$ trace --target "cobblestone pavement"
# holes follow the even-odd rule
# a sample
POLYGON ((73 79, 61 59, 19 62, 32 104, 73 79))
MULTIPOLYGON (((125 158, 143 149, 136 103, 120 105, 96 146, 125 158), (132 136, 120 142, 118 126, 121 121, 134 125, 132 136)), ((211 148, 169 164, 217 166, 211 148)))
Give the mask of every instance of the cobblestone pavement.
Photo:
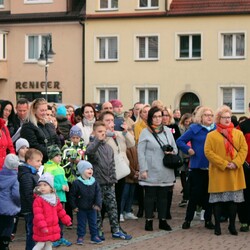
MULTIPOLYGON (((146 232, 144 229, 145 218, 141 218, 137 220, 128 220, 121 224, 122 228, 133 236, 133 239, 129 241, 117 240, 112 239, 108 219, 105 219, 104 224, 104 229, 106 240, 102 243, 104 244, 96 245, 91 244, 89 234, 86 235, 84 245, 81 246, 74 244, 70 247, 59 246, 59 250, 67 250, 72 249, 76 250, 85 249, 95 249, 102 250, 121 249, 119 250, 131 249, 135 250, 142 249, 165 250, 169 249, 182 250, 230 250, 250 249, 250 232, 245 233, 239 232, 239 236, 234 236, 230 235, 227 229, 228 223, 221 223, 222 231, 222 236, 215 236, 213 230, 209 230, 204 227, 204 222, 197 218, 193 220, 190 229, 186 230, 181 229, 181 225, 185 216, 186 208, 182 208, 178 207, 178 203, 181 199, 180 189, 181 190, 179 178, 177 181, 174 191, 174 195, 172 207, 172 220, 167 221, 173 229, 171 232, 168 232, 158 229, 158 220, 154 219, 154 232, 146 232)), ((10 245, 10 250, 21 250, 25 249, 25 243, 24 222, 21 217, 18 227, 18 231, 15 240, 10 245)), ((65 238, 75 243, 76 239, 76 229, 69 230, 65 229, 65 238)), ((133 206, 136 214, 137 206, 133 206)), ((240 227, 239 222, 237 222, 237 229, 240 227)))

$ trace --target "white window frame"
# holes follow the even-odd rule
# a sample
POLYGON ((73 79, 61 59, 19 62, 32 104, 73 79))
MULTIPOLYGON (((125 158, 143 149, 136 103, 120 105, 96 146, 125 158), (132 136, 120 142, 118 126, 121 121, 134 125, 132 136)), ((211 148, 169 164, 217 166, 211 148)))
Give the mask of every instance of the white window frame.
MULTIPOLYGON (((101 8, 101 0, 99 0, 99 6, 98 10, 101 11, 114 11, 118 10, 118 7, 112 7, 112 1, 114 0, 108 0, 108 7, 106 8, 101 8)), ((119 0, 118 1, 118 6, 119 4, 119 0)))
POLYGON ((1 32, 0 30, 0 60, 7 60, 7 33, 5 32, 1 32))
MULTIPOLYGON (((27 34, 25 37, 25 62, 33 63, 37 63, 39 57, 41 52, 44 48, 42 46, 42 38, 43 36, 47 36, 50 34, 27 34), (38 57, 36 58, 29 58, 29 37, 32 36, 37 36, 38 38, 38 57)), ((50 62, 54 61, 50 58, 47 60, 50 62)))
POLYGON ((140 90, 145 90, 145 104, 150 104, 151 106, 151 103, 149 103, 149 91, 152 90, 157 90, 157 98, 155 99, 159 99, 160 91, 160 87, 157 85, 148 84, 144 85, 140 85, 134 86, 134 96, 133 100, 134 99, 133 103, 140 101, 140 90))
POLYGON ((200 32, 179 32, 175 34, 176 39, 175 44, 177 45, 176 50, 176 59, 179 60, 201 60, 203 56, 203 34, 200 32), (181 36, 189 36, 189 56, 187 57, 180 57, 181 50, 180 45, 181 47, 181 36), (200 35, 201 40, 200 49, 200 56, 198 57, 193 57, 192 54, 193 53, 192 46, 193 41, 192 37, 195 35, 200 35))
POLYGON ((99 85, 97 86, 96 86, 94 90, 95 94, 95 98, 93 99, 95 99, 97 103, 102 103, 100 95, 100 91, 103 90, 105 91, 105 102, 109 101, 110 100, 111 100, 109 96, 109 91, 112 90, 116 90, 117 92, 117 98, 115 99, 120 99, 118 98, 119 94, 119 86, 115 85, 99 85))
POLYGON ((158 34, 139 34, 135 35, 135 46, 134 44, 135 50, 135 61, 156 61, 160 60, 160 35, 158 34), (158 49, 157 57, 151 58, 149 56, 149 38, 151 37, 157 37, 158 39, 158 44, 157 51, 158 49), (145 38, 145 57, 143 58, 140 57, 140 49, 139 38, 145 38))
POLYGON ((2 0, 2 4, 0 1, 0 8, 4 8, 4 0, 2 0))
POLYGON ((223 32, 223 31, 219 33, 219 40, 218 38, 220 51, 219 54, 219 58, 222 59, 230 60, 237 59, 244 59, 246 58, 247 48, 247 38, 246 31, 227 31, 223 32), (233 37, 233 43, 232 47, 233 51, 232 52, 232 56, 224 56, 224 36, 226 35, 232 35, 233 37), (238 34, 243 34, 244 36, 244 55, 242 56, 237 56, 236 53, 236 35, 238 34))
POLYGON ((115 62, 119 61, 119 36, 117 35, 99 35, 95 37, 95 61, 98 62, 115 62), (109 54, 108 45, 108 39, 111 38, 116 38, 117 40, 117 58, 108 58, 108 52, 109 54), (106 39, 105 46, 105 58, 100 58, 100 39, 104 39, 102 38, 106 39))
POLYGON ((228 85, 220 85, 219 88, 219 94, 220 106, 223 105, 224 101, 223 98, 223 94, 225 89, 232 89, 232 108, 231 108, 233 113, 245 113, 246 101, 246 86, 244 85, 240 85, 230 84, 228 85), (242 101, 243 108, 241 109, 237 109, 236 106, 236 101, 237 103, 236 96, 236 89, 243 89, 244 93, 243 96, 243 100, 240 100, 238 101, 242 101))
POLYGON ((140 4, 140 0, 138 0, 138 9, 145 9, 143 10, 148 9, 158 9, 159 7, 159 1, 161 0, 158 0, 158 6, 152 6, 152 0, 147 0, 147 4, 148 3, 146 7, 141 7, 140 4))
POLYGON ((49 3, 53 3, 54 0, 24 0, 24 4, 42 4, 47 3, 45 4, 49 3))

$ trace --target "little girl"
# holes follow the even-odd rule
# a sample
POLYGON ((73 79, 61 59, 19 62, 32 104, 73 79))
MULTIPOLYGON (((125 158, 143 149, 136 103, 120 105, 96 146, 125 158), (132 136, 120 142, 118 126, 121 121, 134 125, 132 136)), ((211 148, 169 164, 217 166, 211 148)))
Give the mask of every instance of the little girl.
POLYGON ((35 190, 35 199, 33 203, 33 211, 34 215, 33 224, 33 238, 37 243, 33 249, 33 250, 37 250, 44 249, 48 250, 52 249, 52 242, 56 241, 60 239, 60 235, 59 218, 65 225, 69 226, 72 224, 70 217, 66 213, 58 197, 56 196, 54 188, 54 177, 49 173, 44 173, 40 178, 38 182, 38 186, 35 190))

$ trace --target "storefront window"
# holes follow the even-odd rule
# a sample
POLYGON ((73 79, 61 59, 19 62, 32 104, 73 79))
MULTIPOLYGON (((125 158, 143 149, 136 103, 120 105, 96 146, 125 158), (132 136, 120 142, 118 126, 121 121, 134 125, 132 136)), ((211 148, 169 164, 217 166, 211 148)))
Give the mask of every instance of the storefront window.
MULTIPOLYGON (((16 93, 16 97, 17 99, 21 98, 25 98, 30 102, 37 98, 45 98, 45 93, 43 92, 18 92, 16 93)), ((48 102, 58 103, 62 103, 62 92, 47 92, 48 102)))

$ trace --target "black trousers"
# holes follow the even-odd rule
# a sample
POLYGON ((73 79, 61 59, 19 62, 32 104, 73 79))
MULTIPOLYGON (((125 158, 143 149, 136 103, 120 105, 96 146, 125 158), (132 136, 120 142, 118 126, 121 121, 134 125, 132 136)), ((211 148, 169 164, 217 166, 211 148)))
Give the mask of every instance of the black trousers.
POLYGON ((212 216, 212 205, 208 203, 209 199, 208 186, 208 170, 195 169, 193 170, 189 172, 189 187, 190 191, 189 198, 189 202, 187 207, 185 220, 188 221, 192 221, 196 210, 197 205, 200 205, 205 210, 205 214, 204 215, 205 221, 210 221, 212 216))
POLYGON ((145 218, 148 219, 152 219, 155 206, 155 203, 158 213, 158 218, 161 219, 166 219, 167 207, 167 200, 169 187, 151 186, 146 186, 144 187, 145 191, 144 203, 145 213, 145 218))

